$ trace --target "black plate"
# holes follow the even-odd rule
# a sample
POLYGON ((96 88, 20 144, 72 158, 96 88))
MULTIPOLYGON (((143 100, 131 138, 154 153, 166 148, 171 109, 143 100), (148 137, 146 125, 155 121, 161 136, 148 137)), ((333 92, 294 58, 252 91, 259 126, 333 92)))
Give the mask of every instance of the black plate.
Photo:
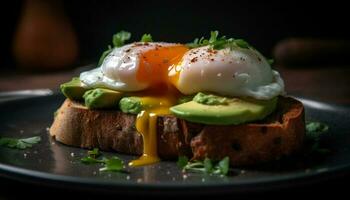
MULTIPOLYGON (((37 135, 42 136, 43 141, 31 149, 25 150, 17 150, 0 147, 0 175, 7 178, 62 187, 79 188, 94 190, 106 190, 114 192, 126 192, 135 191, 139 193, 152 193, 153 191, 190 193, 195 194, 199 193, 226 192, 241 192, 274 189, 293 185, 309 183, 334 176, 342 172, 348 172, 350 168, 350 153, 348 147, 350 143, 350 136, 349 131, 350 118, 349 114, 350 108, 306 99, 301 99, 306 107, 306 116, 308 120, 314 120, 326 122, 330 126, 330 130, 322 140, 325 146, 331 149, 331 153, 314 159, 306 158, 290 158, 251 169, 237 168, 232 169, 231 175, 227 177, 214 176, 198 174, 183 174, 174 161, 164 161, 155 165, 131 169, 131 174, 107 172, 99 172, 99 165, 84 165, 78 160, 86 154, 86 150, 66 146, 53 141, 49 136, 47 130, 53 119, 53 113, 64 100, 60 94, 50 96, 30 98, 4 102, 0 103, 0 130, 1 136, 18 137, 25 137, 37 135)), ((134 156, 117 155, 126 160, 134 159, 134 156)), ((115 153, 104 153, 109 156, 115 153)))

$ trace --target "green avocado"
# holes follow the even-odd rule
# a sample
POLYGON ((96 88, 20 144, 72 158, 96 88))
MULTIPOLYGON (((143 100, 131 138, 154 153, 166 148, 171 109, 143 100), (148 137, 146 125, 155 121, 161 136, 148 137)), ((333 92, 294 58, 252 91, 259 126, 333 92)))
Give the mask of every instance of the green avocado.
POLYGON ((60 88, 63 94, 68 98, 72 100, 76 100, 78 101, 83 100, 83 97, 84 93, 89 89, 85 87, 84 87, 79 78, 75 77, 70 81, 60 85, 60 88))
POLYGON ((137 114, 141 112, 142 110, 142 105, 141 101, 139 97, 123 97, 119 102, 119 107, 122 112, 126 113, 137 114))
POLYGON ((228 98, 219 96, 212 94, 207 94, 200 92, 198 94, 194 96, 193 101, 195 101, 195 102, 207 105, 227 105, 229 101, 228 102, 228 98))
POLYGON ((270 100, 243 99, 237 98, 226 98, 226 104, 212 105, 208 105, 194 101, 192 101, 174 106, 169 109, 176 117, 184 119, 193 122, 205 124, 218 125, 235 125, 244 123, 263 119, 275 110, 277 103, 277 97, 270 100))
POLYGON ((83 97, 85 101, 85 105, 89 108, 95 109, 102 108, 113 108, 118 106, 118 101, 122 98, 123 94, 123 93, 116 91, 108 89, 97 88, 95 89, 89 90, 84 93, 83 97))

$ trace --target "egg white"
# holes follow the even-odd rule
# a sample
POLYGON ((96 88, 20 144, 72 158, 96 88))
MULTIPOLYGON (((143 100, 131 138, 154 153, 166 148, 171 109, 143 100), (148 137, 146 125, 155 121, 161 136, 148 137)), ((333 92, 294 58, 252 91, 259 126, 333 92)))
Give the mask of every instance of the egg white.
POLYGON ((180 73, 177 81, 175 85, 180 92, 187 95, 194 94, 198 92, 212 92, 226 96, 241 97, 252 97, 258 99, 270 99, 276 96, 284 93, 284 82, 277 71, 272 70, 265 58, 257 51, 253 49, 247 49, 241 48, 231 49, 213 50, 208 46, 196 48, 189 51, 184 55, 181 63, 177 66, 172 68, 169 73, 169 76, 173 76, 177 73, 180 73))
POLYGON ((120 91, 140 91, 145 89, 151 86, 146 82, 142 82, 138 81, 136 76, 139 68, 140 61, 140 57, 144 53, 148 51, 156 48, 175 45, 176 44, 159 42, 155 43, 134 43, 123 46, 118 48, 114 48, 112 52, 106 56, 101 66, 92 70, 86 72, 80 73, 80 80, 88 87, 103 87, 112 89, 120 91))

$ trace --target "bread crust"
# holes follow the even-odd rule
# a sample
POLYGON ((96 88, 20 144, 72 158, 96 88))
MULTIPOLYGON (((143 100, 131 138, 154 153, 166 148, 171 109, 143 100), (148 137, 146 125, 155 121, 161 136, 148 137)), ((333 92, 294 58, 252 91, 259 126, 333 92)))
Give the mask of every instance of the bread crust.
MULTIPOLYGON (((290 97, 279 97, 278 105, 276 111, 263 121, 238 125, 222 126, 198 124, 179 119, 171 115, 163 116, 159 116, 157 120, 158 152, 161 159, 174 159, 181 155, 186 155, 194 159, 203 159, 206 157, 216 160, 221 159, 226 156, 230 156, 230 164, 234 166, 253 165, 259 163, 277 159, 284 155, 288 155, 299 150, 303 144, 305 132, 304 108, 302 103, 290 97)), ((90 110, 79 103, 66 99, 58 111, 50 130, 50 134, 58 141, 67 145, 85 148, 92 148, 96 147, 108 151, 115 151, 128 154, 137 155, 141 155, 143 147, 141 135, 137 131, 135 127, 136 116, 118 111, 114 110, 90 110)))

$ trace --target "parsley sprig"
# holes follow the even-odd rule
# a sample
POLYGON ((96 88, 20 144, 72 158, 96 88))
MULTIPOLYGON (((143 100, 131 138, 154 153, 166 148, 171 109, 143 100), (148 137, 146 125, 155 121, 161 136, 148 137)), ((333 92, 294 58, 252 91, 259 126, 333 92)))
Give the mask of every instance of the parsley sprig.
POLYGON ((214 162, 210 159, 205 157, 204 161, 189 161, 187 157, 185 156, 181 156, 178 158, 177 165, 181 168, 182 168, 184 172, 195 172, 211 174, 220 175, 227 175, 229 171, 229 157, 226 157, 222 159, 222 160, 218 162, 214 162))
POLYGON ((21 150, 25 149, 30 148, 35 144, 39 143, 41 141, 41 137, 39 136, 35 136, 33 137, 17 139, 19 138, 12 138, 4 137, 0 138, 0 146, 9 147, 7 148, 21 149, 21 150))
POLYGON ((199 38, 201 39, 195 38, 195 39, 192 43, 188 43, 187 46, 190 48, 195 48, 208 45, 213 49, 219 50, 225 48, 229 47, 231 49, 238 48, 242 48, 247 49, 252 48, 250 44, 249 46, 249 43, 242 39, 226 38, 226 36, 223 36, 219 37, 219 32, 217 31, 211 31, 209 40, 204 38, 204 37, 199 38))
POLYGON ((102 156, 102 155, 97 147, 92 150, 88 151, 88 155, 85 157, 81 158, 81 162, 85 164, 95 164, 99 163, 103 165, 103 167, 98 170, 103 171, 107 171, 122 172, 126 172, 124 163, 119 157, 115 156, 108 158, 102 156), (102 158, 99 159, 99 157, 102 157, 102 158))

